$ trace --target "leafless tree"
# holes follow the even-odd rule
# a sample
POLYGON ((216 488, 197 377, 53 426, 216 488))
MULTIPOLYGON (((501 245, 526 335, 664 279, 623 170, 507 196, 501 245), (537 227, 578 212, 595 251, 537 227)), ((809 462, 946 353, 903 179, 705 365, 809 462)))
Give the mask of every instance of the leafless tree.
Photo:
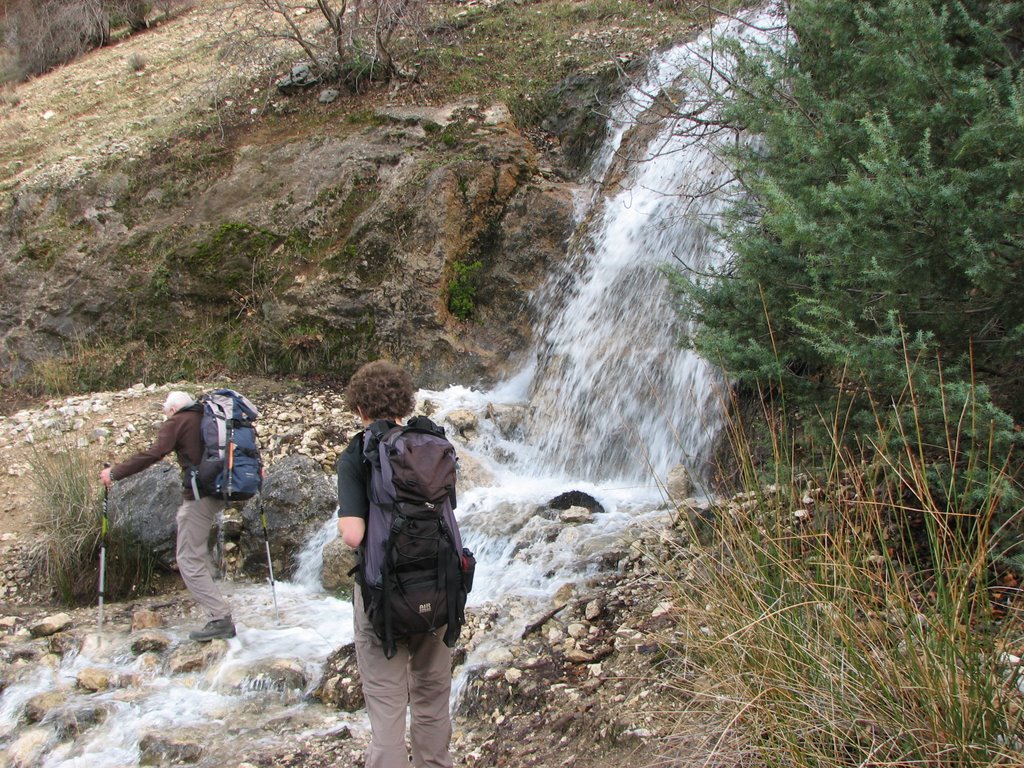
POLYGON ((25 77, 36 75, 72 60, 85 51, 105 43, 110 35, 109 21, 100 0, 16 0, 9 9, 6 27, 6 42, 15 55, 20 76, 25 77))
POLYGON ((235 0, 234 5, 241 46, 249 53, 261 46, 281 44, 300 50, 318 75, 328 78, 344 79, 353 77, 388 78, 398 69, 393 45, 398 34, 415 30, 426 10, 427 0, 235 0))
POLYGON ((188 0, 60 0, 9 0, 6 7, 6 20, 4 32, 6 46, 13 52, 18 76, 23 78, 40 74, 76 58, 86 51, 105 44, 110 40, 112 25, 123 26, 133 31, 139 31, 147 26, 149 14, 158 7, 167 15, 178 8, 190 4, 188 0))

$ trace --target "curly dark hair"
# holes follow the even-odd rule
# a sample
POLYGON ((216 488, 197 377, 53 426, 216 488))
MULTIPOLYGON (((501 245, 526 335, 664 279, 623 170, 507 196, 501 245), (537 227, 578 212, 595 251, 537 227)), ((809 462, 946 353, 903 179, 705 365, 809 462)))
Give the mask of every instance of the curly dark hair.
POLYGON ((415 390, 410 375, 402 368, 388 361, 378 360, 363 365, 352 376, 347 386, 346 397, 349 408, 361 411, 364 416, 371 419, 400 418, 411 413, 415 405, 415 390))

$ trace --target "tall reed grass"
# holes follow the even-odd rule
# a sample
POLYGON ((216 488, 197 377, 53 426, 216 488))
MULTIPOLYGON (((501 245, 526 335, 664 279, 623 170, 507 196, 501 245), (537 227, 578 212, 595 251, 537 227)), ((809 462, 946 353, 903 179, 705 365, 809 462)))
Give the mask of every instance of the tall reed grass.
POLYGON ((967 428, 970 405, 947 410, 945 446, 921 444, 913 406, 901 418, 878 417, 877 434, 846 439, 839 416, 826 425, 831 444, 808 451, 787 426, 784 408, 765 412, 772 444, 772 462, 762 467, 746 437, 747 426, 735 420, 727 427, 739 483, 714 505, 711 529, 696 530, 697 515, 678 515, 682 536, 665 569, 680 619, 665 642, 669 660, 661 674, 673 681, 679 703, 677 739, 691 741, 696 722, 704 731, 709 764, 752 764, 770 766, 1024 766, 1024 613, 1016 594, 1020 578, 1003 555, 1004 534, 1020 521, 1005 510, 1021 503, 1021 479, 1011 465, 989 466, 984 429, 967 428), (714 713, 715 728, 707 732, 708 713, 714 713))
POLYGON ((138 544, 131 532, 120 520, 111 518, 105 542, 102 536, 102 492, 98 477, 99 465, 88 452, 67 442, 57 441, 55 445, 34 448, 30 460, 31 478, 42 534, 35 551, 35 560, 53 594, 61 603, 69 605, 87 603, 98 598, 100 547, 106 543, 105 591, 108 598, 115 599, 148 592, 151 586, 156 562, 153 554, 138 544))

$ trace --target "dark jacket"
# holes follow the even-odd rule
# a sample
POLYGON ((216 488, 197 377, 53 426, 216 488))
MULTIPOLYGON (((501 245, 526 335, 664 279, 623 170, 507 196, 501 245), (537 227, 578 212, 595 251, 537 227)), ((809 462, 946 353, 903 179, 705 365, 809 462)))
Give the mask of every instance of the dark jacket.
MULTIPOLYGON (((202 443, 200 427, 202 416, 201 409, 186 408, 178 411, 167 419, 162 425, 156 439, 148 449, 138 453, 113 467, 109 473, 112 480, 122 479, 135 474, 153 465, 173 451, 184 473, 191 467, 198 466, 202 457, 202 443)), ((191 498, 191 491, 187 484, 183 484, 186 495, 191 498)))

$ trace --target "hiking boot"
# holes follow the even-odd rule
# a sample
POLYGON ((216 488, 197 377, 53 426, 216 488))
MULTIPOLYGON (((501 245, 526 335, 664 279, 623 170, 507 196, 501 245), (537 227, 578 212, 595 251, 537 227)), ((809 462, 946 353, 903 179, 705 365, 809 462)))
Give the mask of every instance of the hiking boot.
POLYGON ((236 633, 234 624, 230 618, 210 620, 202 629, 192 631, 189 635, 190 639, 200 642, 206 642, 216 639, 226 639, 235 637, 236 633))

